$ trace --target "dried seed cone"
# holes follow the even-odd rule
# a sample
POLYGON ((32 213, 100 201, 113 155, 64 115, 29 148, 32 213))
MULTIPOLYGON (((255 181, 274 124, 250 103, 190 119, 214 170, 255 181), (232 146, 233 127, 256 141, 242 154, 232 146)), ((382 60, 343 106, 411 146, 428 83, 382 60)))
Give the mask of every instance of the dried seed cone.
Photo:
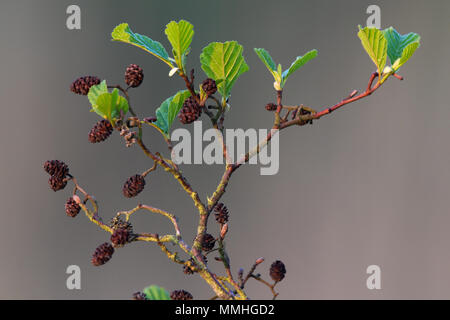
POLYGON ((123 187, 123 193, 125 197, 130 198, 137 196, 144 188, 145 186, 145 180, 143 176, 138 174, 129 178, 125 183, 123 187))
POLYGON ((183 265, 183 271, 186 275, 190 275, 194 274, 197 270, 195 268, 195 264, 192 258, 188 260, 191 262, 192 267, 191 267, 187 265, 183 265))
POLYGON ((183 104, 183 107, 180 112, 178 116, 181 123, 186 124, 187 124, 191 123, 195 121, 201 116, 202 110, 201 108, 194 97, 191 96, 185 100, 183 104))
POLYGON ((278 282, 284 279, 286 273, 286 269, 284 264, 282 261, 276 260, 277 261, 273 262, 270 268, 270 276, 274 281, 278 282))
POLYGON ((207 79, 203 81, 202 86, 203 91, 209 96, 214 94, 217 90, 216 82, 212 79, 208 78, 207 79))
POLYGON ((132 234, 133 232, 133 228, 131 224, 127 221, 125 221, 118 216, 117 216, 113 218, 112 217, 110 224, 111 228, 115 230, 120 229, 127 229, 129 234, 132 234))
POLYGON ((101 142, 107 139, 111 134, 113 130, 113 128, 111 124, 108 120, 101 120, 96 123, 89 133, 88 139, 89 138, 90 143, 96 143, 101 142))
POLYGON ((214 237, 210 234, 206 233, 203 238, 202 245, 202 250, 205 251, 209 251, 213 249, 216 241, 214 237))
POLYGON ((113 246, 109 243, 105 242, 96 248, 91 261, 94 266, 99 266, 104 264, 110 260, 114 252, 114 250, 113 246))
POLYGON ((187 291, 183 290, 175 290, 171 292, 170 297, 173 300, 193 300, 193 298, 192 294, 187 291))
POLYGON ((215 214, 216 221, 220 224, 224 224, 228 222, 229 218, 229 213, 227 207, 222 203, 218 203, 214 209, 216 213, 215 214))
POLYGON ((143 70, 143 69, 136 64, 131 64, 126 68, 125 77, 125 81, 128 86, 133 87, 138 87, 142 82, 144 77, 143 70))
POLYGON ((111 236, 110 240, 114 247, 121 247, 125 245, 129 240, 130 236, 130 233, 128 229, 124 228, 119 228, 115 230, 111 236))
POLYGON ((69 172, 69 168, 68 167, 64 162, 57 160, 49 160, 44 163, 44 169, 49 175, 58 177, 65 178, 69 172))
POLYGON ((51 189, 56 192, 57 191, 64 189, 67 184, 67 182, 64 177, 56 176, 51 176, 49 179, 49 184, 51 189))
POLYGON ((77 94, 83 95, 87 95, 89 91, 90 88, 94 85, 99 85, 101 81, 98 77, 94 76, 83 76, 85 77, 80 77, 78 78, 71 84, 70 89, 73 92, 77 94))
POLYGON ((66 201, 65 206, 65 210, 67 215, 71 217, 76 217, 80 211, 81 209, 80 205, 75 201, 73 197, 71 197, 66 201))
POLYGON ((277 109, 277 105, 273 103, 268 103, 265 107, 266 110, 269 111, 275 111, 277 109))
POLYGON ((145 294, 141 292, 137 292, 133 294, 133 300, 147 300, 147 298, 145 294))

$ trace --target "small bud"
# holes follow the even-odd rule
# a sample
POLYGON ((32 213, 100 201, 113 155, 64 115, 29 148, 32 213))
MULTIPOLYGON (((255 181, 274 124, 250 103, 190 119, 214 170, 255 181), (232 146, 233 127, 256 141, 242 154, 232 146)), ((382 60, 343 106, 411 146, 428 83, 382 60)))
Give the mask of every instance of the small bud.
POLYGON ((74 195, 73 194, 72 199, 78 204, 82 203, 81 199, 78 197, 80 196, 74 195))
POLYGON ((280 83, 276 81, 275 81, 273 85, 275 90, 277 91, 281 91, 282 90, 281 87, 280 83))
POLYGON ((228 231, 228 223, 227 223, 223 225, 221 229, 220 235, 221 239, 224 239, 228 231))
POLYGON ((238 278, 241 280, 243 280, 243 276, 244 270, 243 268, 240 268, 238 272, 238 278))
POLYGON ((390 66, 386 66, 383 71, 383 74, 388 74, 392 72, 393 70, 390 66))
POLYGON ((176 67, 175 67, 171 69, 168 75, 170 77, 171 77, 180 69, 176 67))
POLYGON ((262 257, 258 258, 255 262, 255 265, 258 265, 262 263, 262 261, 263 263, 265 259, 262 257))

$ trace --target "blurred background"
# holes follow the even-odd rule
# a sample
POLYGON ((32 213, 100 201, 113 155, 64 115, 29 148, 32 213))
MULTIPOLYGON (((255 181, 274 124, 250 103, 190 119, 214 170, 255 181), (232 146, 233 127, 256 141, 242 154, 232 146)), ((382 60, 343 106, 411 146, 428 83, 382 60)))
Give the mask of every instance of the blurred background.
MULTIPOLYGON (((267 261, 256 270, 267 278, 270 263, 279 258, 286 264, 287 276, 277 287, 282 299, 450 299, 450 240, 449 225, 450 150, 448 145, 450 110, 448 100, 450 1, 233 1, 19 1, 2 1, 0 9, 0 92, 3 123, 0 127, 1 147, 0 299, 129 299, 133 293, 151 284, 157 284, 171 290, 184 288, 200 299, 212 297, 212 292, 199 276, 187 276, 152 243, 134 243, 116 251, 111 261, 100 268, 90 265, 91 255, 98 245, 110 238, 82 215, 73 219, 66 216, 63 206, 72 188, 55 193, 48 188, 48 176, 41 167, 46 159, 59 159, 65 161, 82 186, 99 200, 101 217, 108 222, 117 211, 131 209, 139 202, 166 209, 179 217, 185 239, 191 241, 195 234, 197 214, 192 202, 168 174, 159 169, 148 177, 146 189, 135 199, 125 199, 121 192, 124 181, 130 176, 149 168, 151 164, 138 147, 127 148, 117 134, 100 144, 90 144, 86 136, 99 117, 89 111, 88 98, 70 93, 69 86, 78 76, 95 75, 113 84, 122 84, 125 67, 133 62, 144 68, 144 84, 130 93, 138 115, 151 116, 162 101, 184 87, 181 79, 167 76, 168 66, 138 48, 110 41, 110 31, 121 22, 128 22, 133 31, 147 35, 170 48, 163 31, 169 20, 186 19, 194 25, 195 35, 187 65, 196 69, 197 81, 205 79, 197 56, 210 41, 236 40, 244 46, 244 56, 251 70, 241 76, 234 87, 226 123, 229 128, 269 128, 274 115, 264 110, 265 103, 274 101, 273 79, 253 51, 256 46, 266 48, 277 61, 288 67, 295 57, 316 47, 320 55, 289 78, 284 93, 284 104, 304 104, 317 109, 337 103, 354 89, 364 89, 374 66, 357 39, 357 25, 366 25, 368 5, 377 4, 381 9, 381 28, 393 26, 401 33, 414 32, 421 34, 422 44, 413 57, 400 71, 405 81, 391 79, 371 97, 347 106, 310 126, 291 128, 280 135, 280 172, 273 176, 261 176, 257 165, 245 165, 233 176, 223 200, 229 209, 231 218, 227 244, 234 274, 241 267, 248 269, 257 257, 263 256, 267 261), (81 30, 68 30, 66 9, 72 3, 81 7, 81 30), (381 290, 368 290, 366 269, 370 264, 381 267, 381 290), (66 268, 73 264, 81 267, 81 290, 68 290, 66 268)), ((223 170, 221 165, 183 165, 182 170, 204 200, 217 185, 223 170)), ((143 213, 133 216, 135 231, 164 233, 173 230, 164 218, 143 213)), ((247 292, 252 299, 272 298, 269 290, 255 281, 249 281, 247 292)), ((166 152, 164 142, 149 128, 145 131, 147 144, 154 150, 166 152)), ((219 229, 212 218, 208 231, 216 235, 219 229)), ((219 271, 220 264, 212 262, 214 270, 219 271)))

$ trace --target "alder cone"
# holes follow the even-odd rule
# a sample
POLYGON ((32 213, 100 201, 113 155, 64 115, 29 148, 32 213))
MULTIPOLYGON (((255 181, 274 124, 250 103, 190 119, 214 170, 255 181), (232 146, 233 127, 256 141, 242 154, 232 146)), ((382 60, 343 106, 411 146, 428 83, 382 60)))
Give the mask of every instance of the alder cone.
POLYGON ((108 120, 101 120, 96 123, 89 133, 88 139, 89 138, 90 143, 96 143, 101 142, 107 139, 111 134, 113 130, 113 128, 111 124, 108 120))
POLYGON ((214 207, 216 221, 220 224, 224 224, 228 222, 229 218, 229 214, 228 209, 223 203, 218 203, 215 208, 214 207))
POLYGON ((49 179, 49 184, 51 189, 56 192, 57 191, 64 189, 67 184, 67 182, 64 177, 56 176, 51 176, 49 179))
POLYGON ((133 300, 147 300, 147 298, 145 294, 141 292, 137 292, 133 294, 133 300))
POLYGON ((129 230, 126 228, 119 228, 115 230, 111 236, 110 240, 114 247, 119 247, 123 246, 127 243, 128 243, 130 236, 129 230))
POLYGON ((214 94, 217 90, 217 86, 215 81, 213 79, 209 78, 208 78, 203 81, 202 86, 203 91, 209 96, 214 94))
POLYGON ((75 201, 73 197, 71 197, 66 201, 65 206, 65 211, 68 216, 72 217, 76 217, 80 211, 81 209, 80 205, 75 201))
POLYGON ((69 172, 69 168, 68 167, 64 162, 57 160, 49 160, 44 163, 44 169, 49 175, 58 177, 65 178, 69 172))
POLYGON ((277 109, 277 105, 273 103, 268 103, 265 107, 266 110, 269 111, 275 111, 277 109))
POLYGON ((91 261, 94 266, 99 266, 104 264, 110 260, 114 252, 114 250, 113 246, 109 243, 105 242, 96 248, 91 261))
POLYGON ((89 91, 90 88, 94 85, 99 85, 101 81, 98 77, 94 76, 83 76, 85 77, 80 77, 78 78, 71 84, 70 89, 73 92, 77 94, 83 95, 87 95, 89 91))
POLYGON ((125 183, 122 190, 125 197, 130 198, 137 196, 144 188, 145 186, 145 180, 143 176, 142 175, 136 174, 128 179, 125 183))
POLYGON ((138 87, 142 82, 144 77, 143 70, 143 69, 136 64, 131 64, 126 68, 125 77, 125 81, 127 85, 134 88, 134 87, 138 87))
POLYGON ((209 251, 213 249, 216 241, 214 237, 210 234, 206 233, 203 238, 202 246, 202 250, 205 251, 209 251))
POLYGON ((282 261, 278 260, 274 261, 276 262, 273 262, 270 268, 270 276, 274 281, 278 282, 284 279, 286 273, 286 269, 284 264, 282 261))
POLYGON ((185 124, 189 124, 195 121, 200 117, 202 112, 202 108, 199 105, 194 97, 190 96, 184 101, 183 106, 178 116, 181 123, 185 124))
POLYGON ((193 300, 193 298, 192 294, 187 291, 183 290, 175 290, 171 292, 170 297, 173 300, 193 300))

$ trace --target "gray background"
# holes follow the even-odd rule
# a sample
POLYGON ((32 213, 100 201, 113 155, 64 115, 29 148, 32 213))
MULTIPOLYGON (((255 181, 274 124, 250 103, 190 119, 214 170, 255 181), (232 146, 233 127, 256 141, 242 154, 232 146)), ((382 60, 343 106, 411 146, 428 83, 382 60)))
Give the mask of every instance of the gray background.
MULTIPOLYGON (((257 257, 264 256, 267 261, 258 270, 266 276, 271 261, 282 258, 288 269, 287 277, 278 287, 281 299, 379 299, 450 298, 450 243, 448 202, 450 181, 448 139, 450 135, 448 98, 450 2, 446 1, 371 1, 75 1, 82 8, 82 31, 68 31, 65 26, 67 1, 2 1, 0 11, 0 92, 3 123, 0 127, 1 150, 0 298, 79 299, 127 299, 134 292, 150 284, 158 284, 172 290, 184 287, 200 299, 212 296, 208 286, 197 276, 187 277, 151 243, 135 243, 117 251, 112 260, 103 267, 94 267, 88 262, 96 246, 109 237, 81 215, 73 220, 64 215, 64 204, 70 190, 53 193, 47 186, 48 177, 42 169, 43 161, 54 158, 66 161, 82 185, 99 199, 101 215, 108 220, 118 211, 133 208, 139 201, 175 212, 180 218, 185 239, 192 239, 197 221, 196 211, 190 200, 169 176, 160 170, 152 174, 145 190, 137 199, 123 199, 121 187, 126 178, 149 167, 150 163, 136 146, 127 150, 117 134, 106 142, 96 145, 88 143, 87 134, 99 117, 90 112, 87 99, 70 93, 69 85, 79 75, 94 74, 113 83, 122 83, 124 68, 130 63, 137 63, 145 69, 144 85, 131 93, 138 114, 151 116, 162 101, 182 87, 181 79, 167 77, 168 68, 152 56, 134 47, 109 41, 113 26, 128 21, 134 31, 148 35, 169 47, 162 30, 169 20, 184 18, 195 25, 195 33, 189 64, 197 69, 197 81, 203 79, 198 60, 201 49, 211 41, 237 40, 245 46, 244 55, 251 69, 239 79, 233 91, 232 110, 227 119, 229 128, 266 128, 272 124, 272 115, 264 110, 264 105, 273 99, 272 78, 252 50, 255 46, 269 49, 276 61, 288 66, 294 57, 314 48, 318 49, 319 56, 290 78, 285 88, 285 104, 307 104, 318 109, 336 103, 353 89, 363 89, 374 67, 357 38, 357 24, 366 24, 368 4, 381 5, 382 28, 394 25, 401 33, 413 31, 422 35, 422 46, 401 71, 406 81, 389 80, 382 89, 369 98, 344 108, 310 126, 285 130, 281 136, 280 173, 274 176, 260 176, 258 166, 244 166, 233 177, 224 199, 231 212, 228 246, 234 272, 240 267, 248 268, 257 257), (67 291, 65 269, 72 263, 82 268, 82 290, 67 291), (382 291, 366 289, 366 267, 372 264, 380 265, 382 272, 382 291)), ((184 172, 204 199, 215 188, 222 172, 222 166, 183 166, 184 172)), ((135 230, 164 233, 172 229, 162 217, 143 214, 134 217, 135 230)), ((253 298, 270 298, 270 291, 257 282, 249 282, 248 293, 253 298)), ((165 145, 148 129, 146 141, 155 150, 165 151, 165 145)), ((216 225, 211 222, 209 231, 216 232, 216 225)))

